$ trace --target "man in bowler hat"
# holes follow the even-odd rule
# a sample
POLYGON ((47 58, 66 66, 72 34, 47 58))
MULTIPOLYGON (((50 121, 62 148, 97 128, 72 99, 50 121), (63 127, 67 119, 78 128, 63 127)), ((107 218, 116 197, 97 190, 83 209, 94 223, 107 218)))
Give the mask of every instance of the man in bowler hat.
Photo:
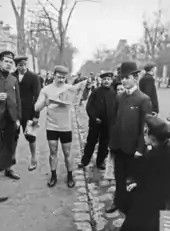
POLYGON ((117 209, 124 211, 124 203, 126 199, 126 181, 129 176, 133 177, 134 172, 130 167, 132 162, 134 158, 141 156, 144 150, 144 125, 145 115, 152 112, 152 105, 150 100, 148 96, 144 94, 138 89, 137 84, 138 75, 139 71, 137 67, 136 63, 130 62, 124 62, 121 66, 121 75, 122 83, 125 88, 125 92, 117 97, 117 115, 115 124, 112 129, 112 133, 110 143, 110 149, 114 155, 115 165, 115 171, 116 189, 114 203, 105 210, 109 213, 113 212, 117 209))
MULTIPOLYGON (((16 127, 19 127, 20 123, 21 115, 21 104, 20 100, 19 87, 15 77, 10 74, 12 68, 14 63, 14 54, 9 51, 5 51, 0 53, 0 168, 1 170, 5 170, 5 175, 10 178, 14 179, 18 179, 18 175, 13 172, 15 171, 12 171, 11 167, 13 163, 13 146, 15 134, 16 127)), ((7 197, 3 198, 0 198, 0 202, 7 200, 7 197)))
POLYGON ((170 140, 170 126, 161 119, 157 117, 151 115, 147 115, 145 120, 147 128, 145 135, 145 141, 146 145, 151 145, 152 149, 143 156, 138 159, 138 172, 140 173, 136 179, 137 187, 130 192, 128 200, 129 205, 126 218, 120 230, 123 231, 159 231, 159 218, 161 210, 169 210, 170 206, 170 183, 169 185, 170 177, 170 140))
POLYGON ((140 79, 139 83, 139 87, 141 91, 150 97, 152 103, 153 111, 154 113, 158 114, 159 112, 159 106, 158 101, 157 92, 155 84, 155 81, 153 75, 153 70, 155 66, 154 64, 147 64, 144 68, 146 72, 144 76, 140 79))
POLYGON ((79 165, 79 168, 82 168, 88 165, 90 161, 94 151, 95 146, 99 140, 99 142, 97 157, 96 164, 98 169, 104 170, 105 168, 104 161, 108 153, 108 144, 110 132, 109 127, 111 127, 111 122, 114 122, 115 112, 115 101, 116 95, 111 86, 112 81, 113 77, 113 73, 111 72, 106 72, 100 75, 102 79, 102 86, 94 90, 91 94, 88 100, 86 108, 87 113, 89 117, 89 129, 88 133, 87 140, 84 150, 84 154, 79 165))
MULTIPOLYGON (((21 125, 24 133, 29 120, 33 121, 35 125, 38 123, 39 117, 39 112, 35 112, 34 107, 35 102, 36 102, 39 95, 40 90, 40 86, 39 77, 34 73, 28 70, 27 65, 27 60, 28 58, 24 56, 23 57, 21 56, 22 57, 17 57, 15 58, 16 70, 13 74, 16 78, 18 80, 20 91, 22 110, 22 116, 21 125)), ((31 171, 35 170, 37 166, 36 153, 36 137, 29 135, 25 135, 26 140, 30 143, 29 144, 31 155, 31 162, 29 166, 28 170, 31 171)), ((19 135, 19 130, 15 138, 15 146, 17 146, 18 137, 19 135)))

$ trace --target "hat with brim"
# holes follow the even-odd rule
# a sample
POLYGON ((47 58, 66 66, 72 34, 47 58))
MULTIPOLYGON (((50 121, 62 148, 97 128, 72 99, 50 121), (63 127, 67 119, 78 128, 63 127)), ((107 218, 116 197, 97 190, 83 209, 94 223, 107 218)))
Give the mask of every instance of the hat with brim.
POLYGON ((137 67, 136 63, 134 62, 125 62, 121 64, 120 69, 120 73, 121 77, 125 77, 133 74, 139 73, 140 71, 137 67))
POLYGON ((68 68, 64 66, 59 65, 55 67, 54 72, 54 73, 65 74, 65 75, 68 74, 68 68))
POLYGON ((111 77, 112 79, 114 75, 113 72, 105 72, 101 74, 100 73, 100 78, 102 78, 102 79, 106 77, 111 77))
POLYGON ((151 71, 155 66, 155 64, 151 63, 149 64, 147 64, 144 68, 145 71, 151 71))
POLYGON ((147 125, 147 126, 149 129, 149 134, 153 135, 154 136, 158 139, 161 140, 165 140, 170 138, 170 125, 169 125, 163 120, 159 118, 152 115, 148 115, 150 114, 146 115, 145 121, 147 125))
POLYGON ((0 53, 0 59, 5 58, 3 57, 11 58, 13 61, 15 56, 13 52, 7 50, 0 53))
POLYGON ((28 57, 24 56, 19 56, 14 59, 16 65, 21 64, 26 64, 26 63, 28 59, 28 57))

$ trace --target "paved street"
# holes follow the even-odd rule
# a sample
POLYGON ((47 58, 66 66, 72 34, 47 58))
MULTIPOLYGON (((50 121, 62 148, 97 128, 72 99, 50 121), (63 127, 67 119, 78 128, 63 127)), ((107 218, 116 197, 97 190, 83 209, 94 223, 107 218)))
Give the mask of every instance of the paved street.
MULTIPOLYGON (((41 126, 38 132, 38 142, 37 146, 38 152, 38 169, 34 172, 28 172, 29 154, 28 145, 22 134, 17 151, 17 157, 18 163, 15 167, 15 169, 21 176, 21 181, 13 181, 4 177, 2 172, 0 175, 0 195, 9 195, 10 198, 8 202, 0 205, 0 230, 5 231, 71 231, 76 230, 75 219, 75 214, 71 210, 75 208, 75 203, 80 197, 77 188, 73 189, 68 189, 65 182, 66 174, 63 157, 61 151, 59 154, 58 179, 57 187, 50 189, 45 185, 49 177, 48 156, 49 151, 48 148, 45 135, 45 123, 44 125, 45 112, 43 112, 41 116, 41 126)), ((91 213, 96 224, 96 230, 118 230, 114 227, 120 226, 122 216, 117 213, 116 218, 110 215, 112 217, 107 217, 104 211, 105 206, 110 203, 115 187, 114 181, 108 182, 110 181, 103 180, 103 172, 96 170, 93 164, 86 170, 86 175, 88 183, 89 194, 89 198, 91 198, 91 213)), ((170 89, 159 89, 159 97, 162 117, 166 117, 170 110, 169 103, 170 93, 170 89)), ((87 118, 84 112, 84 106, 82 106, 79 111, 80 125, 80 131, 83 139, 85 138, 87 130, 87 118)), ((78 161, 77 155, 80 153, 79 146, 78 135, 74 133, 74 141, 72 149, 73 158, 76 157, 76 161, 78 161)), ((79 186, 83 184, 83 173, 77 171, 80 175, 76 178, 79 179, 79 186)), ((90 227, 89 223, 87 221, 84 226, 89 227, 81 230, 90 231, 90 227)))
MULTIPOLYGON (((0 205, 0 230, 3 231, 71 231, 75 230, 75 226, 73 222, 73 214, 71 210, 76 197, 76 189, 68 189, 65 182, 66 178, 66 174, 63 157, 61 151, 59 155, 58 178, 58 185, 52 189, 49 189, 46 184, 49 177, 48 154, 49 153, 45 135, 45 123, 44 125, 45 112, 43 112, 41 118, 41 126, 38 133, 38 142, 37 146, 38 152, 38 169, 34 172, 28 172, 29 154, 28 145, 22 134, 17 151, 17 157, 18 163, 15 167, 15 169, 21 176, 21 181, 13 181, 4 177, 2 172, 0 175, 0 195, 9 195, 10 197, 8 202, 0 205)), ((74 150, 73 155, 74 157, 74 150)))

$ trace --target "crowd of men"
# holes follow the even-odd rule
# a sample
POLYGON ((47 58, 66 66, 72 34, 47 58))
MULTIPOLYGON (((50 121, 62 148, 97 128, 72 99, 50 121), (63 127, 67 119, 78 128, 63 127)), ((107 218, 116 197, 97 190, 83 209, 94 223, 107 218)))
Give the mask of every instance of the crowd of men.
MULTIPOLYGON (((170 147, 169 143, 170 133, 169 125, 158 117, 159 107, 154 77, 153 75, 154 65, 150 64, 145 66, 145 75, 139 79, 139 75, 140 71, 135 62, 123 62, 119 68, 117 76, 114 76, 113 72, 109 71, 101 73, 99 78, 95 78, 94 73, 90 73, 90 77, 82 78, 80 72, 72 84, 75 85, 82 81, 87 80, 80 104, 87 99, 86 109, 89 120, 89 129, 83 155, 78 167, 83 168, 89 164, 96 145, 98 143, 98 149, 96 161, 96 167, 101 170, 105 170, 105 159, 110 151, 115 167, 114 171, 116 183, 116 190, 113 203, 106 210, 107 214, 119 210, 125 214, 126 218, 121 230, 124 231, 155 231, 159 230, 159 211, 168 208, 170 200, 170 188, 168 183, 170 175, 170 155, 170 147), (153 147, 150 151, 148 145, 153 147), (127 181, 129 183, 127 191, 127 181)), ((17 180, 21 177, 13 171, 12 167, 16 162, 16 149, 21 127, 30 147, 31 159, 27 170, 32 171, 37 168, 36 145, 36 137, 25 132, 29 122, 31 121, 33 126, 37 126, 41 110, 47 107, 46 124, 46 135, 50 151, 49 162, 51 173, 51 177, 47 184, 49 188, 54 187, 57 183, 57 165, 58 141, 60 140, 65 160, 65 164, 67 171, 67 186, 72 189, 75 185, 72 173, 73 167, 71 154, 72 132, 71 120, 72 106, 72 102, 68 98, 60 97, 64 91, 66 95, 68 90, 73 86, 67 83, 67 79, 68 69, 63 66, 55 66, 52 81, 48 74, 44 84, 41 78, 27 69, 27 57, 15 57, 13 53, 9 51, 5 51, 0 54, 0 167, 1 171, 5 171, 5 176, 17 180), (12 74, 11 72, 14 62, 17 70, 12 74)), ((0 202, 6 201, 9 197, 1 197, 0 202)))

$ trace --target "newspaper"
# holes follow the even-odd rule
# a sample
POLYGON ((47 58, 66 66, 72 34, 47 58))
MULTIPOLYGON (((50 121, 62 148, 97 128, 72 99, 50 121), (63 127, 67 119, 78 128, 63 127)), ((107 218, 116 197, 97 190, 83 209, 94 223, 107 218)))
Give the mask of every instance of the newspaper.
POLYGON ((39 128, 40 124, 38 124, 34 125, 34 122, 30 120, 27 122, 27 124, 24 134, 27 135, 33 136, 36 137, 37 133, 37 129, 39 128))
POLYGON ((85 80, 81 82, 74 85, 60 93, 57 98, 53 99, 53 98, 48 99, 53 103, 57 103, 55 104, 62 103, 68 105, 72 104, 75 105, 79 105, 80 101, 82 97, 83 92, 85 88, 87 80, 85 80))

